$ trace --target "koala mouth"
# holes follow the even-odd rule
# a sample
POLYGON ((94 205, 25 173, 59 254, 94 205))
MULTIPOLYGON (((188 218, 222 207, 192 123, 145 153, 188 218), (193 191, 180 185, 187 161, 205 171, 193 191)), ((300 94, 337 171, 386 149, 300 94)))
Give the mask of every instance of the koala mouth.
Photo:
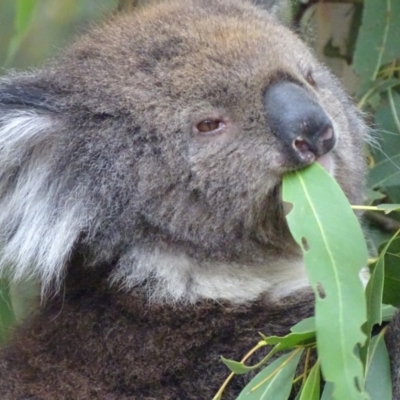
POLYGON ((322 156, 317 158, 315 161, 317 163, 321 165, 330 175, 334 176, 335 168, 335 164, 334 159, 332 153, 327 153, 322 156))

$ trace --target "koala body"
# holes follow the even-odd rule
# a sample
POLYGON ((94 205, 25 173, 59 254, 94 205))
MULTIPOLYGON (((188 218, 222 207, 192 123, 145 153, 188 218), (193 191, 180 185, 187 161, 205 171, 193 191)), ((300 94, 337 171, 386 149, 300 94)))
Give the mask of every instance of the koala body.
MULTIPOLYGON (((0 268, 14 281, 32 275, 41 282, 46 303, 37 315, 16 332, 14 340, 0 354, 0 398, 6 400, 111 399, 211 399, 228 372, 218 356, 239 359, 254 345, 258 330, 266 334, 286 334, 292 325, 312 313, 313 303, 299 249, 287 229, 280 197, 282 174, 319 160, 337 180, 352 203, 361 202, 364 171, 362 144, 367 133, 361 118, 335 78, 312 55, 298 37, 277 21, 270 11, 275 2, 259 5, 245 0, 174 0, 144 7, 134 13, 117 15, 81 38, 58 59, 37 72, 10 74, 0 80, 0 268)), ((226 398, 235 398, 244 383, 239 379, 227 388, 226 398)))

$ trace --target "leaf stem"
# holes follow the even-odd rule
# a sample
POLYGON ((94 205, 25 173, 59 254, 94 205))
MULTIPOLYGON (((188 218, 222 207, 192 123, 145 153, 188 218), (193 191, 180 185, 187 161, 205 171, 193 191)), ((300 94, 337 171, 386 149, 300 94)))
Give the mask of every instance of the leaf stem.
POLYGON ((264 379, 259 383, 253 387, 250 391, 250 392, 254 392, 256 390, 280 371, 286 365, 301 351, 302 351, 302 348, 297 348, 297 349, 293 351, 289 357, 277 368, 270 374, 264 379))
MULTIPOLYGON (((215 396, 214 396, 212 400, 217 400, 221 399, 221 397, 224 391, 231 380, 235 374, 234 372, 231 372, 219 389, 215 396)), ((258 350, 266 345, 265 343, 261 341, 254 347, 244 356, 240 362, 243 363, 252 355, 258 350)))

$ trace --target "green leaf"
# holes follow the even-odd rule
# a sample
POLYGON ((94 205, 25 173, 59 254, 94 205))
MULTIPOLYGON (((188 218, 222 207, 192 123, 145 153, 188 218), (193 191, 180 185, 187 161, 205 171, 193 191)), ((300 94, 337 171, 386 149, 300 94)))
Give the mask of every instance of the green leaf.
POLYGON ((326 382, 324 388, 321 398, 321 400, 332 400, 334 399, 333 395, 334 387, 332 383, 328 382, 326 382))
POLYGON ((252 367, 248 367, 245 365, 243 363, 221 357, 221 358, 223 362, 230 370, 232 372, 239 375, 242 374, 244 374, 252 370, 253 369, 252 367))
POLYGON ((293 378, 303 350, 299 350, 283 355, 261 371, 254 378, 242 391, 237 399, 238 400, 287 400, 291 391, 293 378))
POLYGON ((318 360, 317 363, 313 366, 301 391, 301 395, 299 400, 318 400, 320 397, 320 364, 318 360))
POLYGON ((372 152, 374 159, 376 163, 370 172, 368 179, 368 186, 374 188, 383 188, 391 203, 400 203, 400 197, 398 188, 400 184, 400 129, 399 125, 400 123, 398 114, 400 114, 400 95, 395 92, 391 92, 390 98, 390 102, 386 101, 381 104, 376 113, 376 124, 379 128, 378 145, 373 147, 372 152))
POLYGON ((358 96, 362 97, 358 104, 359 107, 361 108, 365 106, 365 102, 371 104, 372 102, 371 98, 378 95, 379 103, 381 99, 380 95, 388 90, 400 85, 400 79, 396 78, 392 78, 390 79, 380 79, 375 81, 372 87, 368 87, 367 93, 363 93, 358 96))
POLYGON ((392 400, 392 387, 390 367, 389 358, 384 339, 384 335, 381 331, 380 334, 372 338, 369 348, 368 354, 367 369, 365 388, 370 395, 372 400, 392 400))
POLYGON ((15 322, 15 315, 13 311, 12 302, 9 289, 9 285, 8 281, 4 279, 0 279, 0 343, 8 339, 10 334, 10 328, 15 322))
POLYGON ((380 325, 382 322, 382 302, 384 282, 385 267, 384 260, 384 253, 381 253, 374 267, 366 288, 367 310, 367 314, 368 318, 367 322, 364 326, 364 330, 367 336, 367 340, 363 347, 360 350, 360 355, 366 367, 367 365, 368 351, 370 344, 370 336, 373 328, 376 324, 380 325))
POLYGON ((15 22, 16 33, 21 33, 25 31, 29 26, 31 19, 35 9, 36 4, 36 0, 17 0, 17 10, 15 22))
POLYGON ((384 254, 381 254, 378 259, 376 263, 366 288, 367 307, 368 317, 368 328, 366 332, 368 334, 370 334, 372 327, 376 324, 382 324, 382 302, 384 282, 385 265, 384 262, 384 254))
POLYGON ((296 346, 306 345, 315 342, 315 333, 313 330, 312 332, 298 333, 291 333, 283 337, 272 336, 267 338, 266 341, 269 345, 276 345, 276 351, 280 351, 294 348, 296 346))
POLYGON ((390 305, 387 305, 383 304, 381 314, 382 312, 382 320, 386 322, 390 321, 398 310, 397 308, 390 305))
POLYGON ((17 53, 26 32, 29 27, 32 17, 34 13, 37 1, 35 0, 16 0, 16 13, 14 25, 15 27, 15 33, 9 44, 5 65, 10 66, 17 53))
POLYGON ((383 303, 388 304, 395 306, 400 306, 400 289, 399 291, 400 283, 400 239, 398 236, 397 238, 393 238, 385 244, 380 247, 380 257, 383 256, 384 258, 385 274, 383 294, 383 303))
POLYGON ((400 154, 387 158, 377 163, 371 171, 368 177, 368 183, 371 188, 377 188, 400 185, 400 154))
POLYGON ((293 204, 293 208, 287 216, 289 227, 294 238, 303 251, 304 260, 309 279, 316 295, 316 309, 315 316, 317 335, 317 347, 325 380, 333 382, 335 386, 335 399, 366 399, 367 395, 359 389, 363 383, 363 365, 354 352, 357 347, 365 342, 366 337, 361 328, 366 321, 366 304, 363 287, 359 275, 360 271, 367 263, 368 253, 362 231, 347 199, 334 179, 317 163, 305 169, 288 174, 283 178, 283 201, 293 204))
POLYGON ((393 211, 397 211, 400 210, 400 204, 381 204, 377 206, 378 209, 383 210, 385 214, 388 214, 393 211))
POLYGON ((400 48, 398 45, 398 37, 400 37, 400 2, 397 0, 364 0, 364 6, 361 26, 359 31, 355 54, 353 60, 353 67, 363 81, 372 81, 376 79, 379 70, 382 65, 400 57, 400 48))
POLYGON ((301 321, 295 325, 290 329, 293 333, 300 333, 315 332, 315 319, 314 317, 310 317, 301 321))

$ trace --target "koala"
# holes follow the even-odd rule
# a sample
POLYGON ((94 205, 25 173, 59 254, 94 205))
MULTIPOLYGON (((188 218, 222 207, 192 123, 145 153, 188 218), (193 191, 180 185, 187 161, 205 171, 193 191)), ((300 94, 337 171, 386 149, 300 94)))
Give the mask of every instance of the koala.
MULTIPOLYGON (((286 225, 281 196, 281 183, 284 173, 319 162, 334 176, 352 204, 362 201, 365 169, 362 147, 368 132, 359 114, 339 83, 294 33, 280 23, 275 16, 277 1, 223 0, 173 0, 146 4, 131 13, 117 13, 79 39, 56 59, 37 71, 11 73, 0 79, 0 271, 13 282, 32 277, 42 284, 42 307, 14 333, 12 341, 0 350, 0 396, 1 400, 121 399, 211 399, 229 372, 219 356, 240 360, 258 340, 258 331, 268 335, 285 335, 293 324, 313 313, 313 296, 307 280, 301 254, 286 225)), ((233 400, 244 386, 246 375, 228 385, 223 398, 233 400)))

